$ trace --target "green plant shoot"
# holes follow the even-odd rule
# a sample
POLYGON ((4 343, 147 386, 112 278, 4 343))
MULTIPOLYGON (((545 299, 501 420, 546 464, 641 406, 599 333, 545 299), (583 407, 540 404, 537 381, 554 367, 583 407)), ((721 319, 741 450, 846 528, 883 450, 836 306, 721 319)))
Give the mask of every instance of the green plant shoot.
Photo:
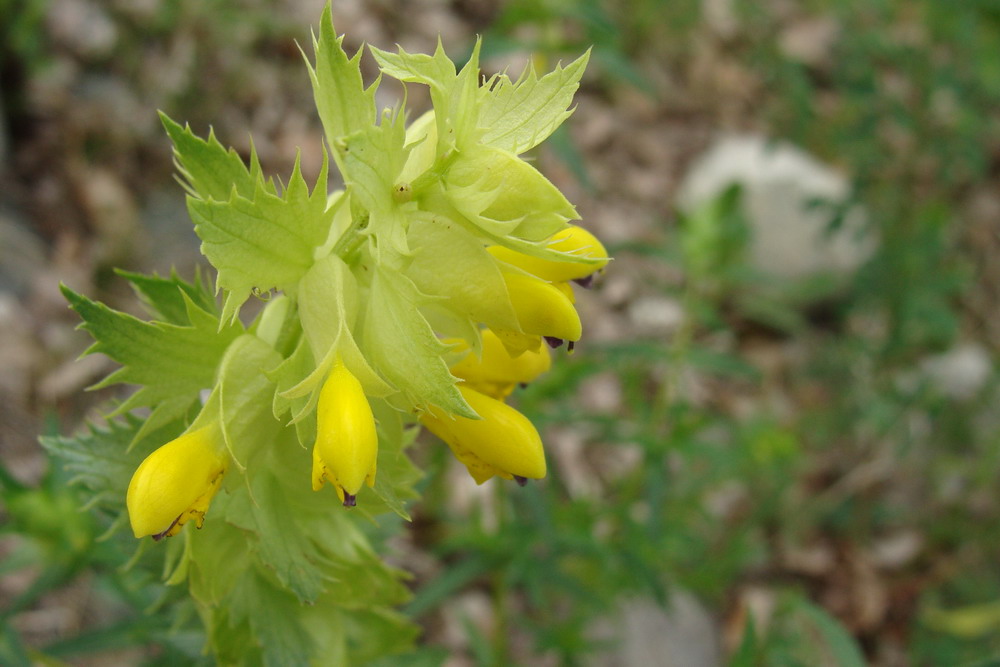
POLYGON ((87 353, 104 353, 122 366, 96 386, 124 383, 140 386, 111 415, 110 431, 94 426, 78 438, 54 438, 44 443, 68 460, 103 509, 140 539, 137 560, 160 559, 167 584, 187 587, 208 638, 206 650, 225 664, 353 664, 408 649, 417 631, 394 607, 406 599, 405 574, 382 563, 374 545, 371 519, 390 512, 405 518, 419 473, 405 452, 422 423, 448 445, 478 483, 497 477, 522 483, 547 473, 541 439, 532 423, 505 402, 512 390, 550 368, 550 347, 571 346, 583 334, 569 281, 585 282, 608 261, 599 240, 571 222, 577 212, 555 186, 519 155, 539 144, 565 120, 589 55, 539 77, 530 66, 519 78, 479 76, 478 43, 460 71, 439 46, 432 56, 370 49, 383 75, 429 87, 434 110, 410 122, 405 107, 377 110, 374 97, 381 78, 365 88, 357 55, 347 56, 326 8, 308 71, 326 138, 322 171, 310 188, 297 164, 285 182, 265 177, 254 153, 248 165, 212 135, 201 138, 163 114, 202 252, 215 270, 221 305, 203 282, 123 273, 150 311, 149 322, 114 310, 63 287, 64 294, 96 342, 87 353), (248 297, 275 292, 255 320, 246 326, 239 314, 248 297), (347 186, 328 193, 330 158, 347 186), (112 445, 120 461, 108 463, 112 445))

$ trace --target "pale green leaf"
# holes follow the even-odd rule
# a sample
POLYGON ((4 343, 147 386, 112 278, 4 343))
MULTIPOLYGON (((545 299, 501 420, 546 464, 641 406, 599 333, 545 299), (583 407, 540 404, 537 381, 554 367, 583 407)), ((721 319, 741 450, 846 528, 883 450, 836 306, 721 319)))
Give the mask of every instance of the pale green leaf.
POLYGON ((184 181, 185 189, 194 197, 219 201, 227 201, 233 190, 245 197, 251 197, 257 188, 261 187, 273 193, 275 188, 271 182, 265 184, 255 152, 251 154, 251 165, 249 170, 239 155, 232 149, 226 149, 216 138, 211 130, 208 139, 204 140, 194 134, 189 126, 182 127, 161 112, 159 117, 174 145, 175 162, 184 181))
POLYGON ((304 334, 310 345, 314 359, 323 359, 338 338, 342 329, 354 328, 359 310, 359 300, 357 282, 350 269, 342 259, 335 255, 330 255, 315 263, 302 279, 299 288, 299 312, 304 334))
POLYGON ((482 147, 464 154, 454 162, 445 177, 446 193, 455 207, 468 215, 474 212, 479 216, 470 218, 475 222, 479 218, 504 223, 515 223, 511 234, 529 241, 543 240, 565 227, 568 220, 579 218, 575 210, 560 191, 534 167, 507 151, 489 147, 482 147), (474 211, 483 202, 476 193, 491 193, 492 199, 481 211, 474 211))
MULTIPOLYGON (((223 607, 230 623, 244 622, 248 625, 255 644, 260 645, 264 667, 284 667, 288 665, 306 665, 319 657, 315 642, 298 620, 303 614, 303 607, 300 600, 281 587, 274 585, 265 572, 252 567, 244 571, 238 583, 234 586, 223 607)), ((249 647, 232 647, 245 656, 249 647)), ((239 660, 234 664, 248 664, 246 658, 239 660)))
POLYGON ((439 40, 434 56, 422 54, 409 54, 401 48, 395 54, 370 47, 383 73, 405 82, 421 83, 429 86, 434 109, 437 132, 436 154, 443 154, 453 147, 463 150, 474 145, 481 133, 478 122, 480 105, 486 92, 479 89, 479 60, 480 43, 477 39, 470 59, 458 74, 453 63, 447 56, 439 40))
POLYGON ((433 166, 437 158, 437 132, 434 111, 428 111, 407 127, 405 144, 409 152, 405 163, 399 175, 399 182, 411 183, 433 166))
POLYGON ((343 143, 343 164, 345 181, 351 188, 352 196, 370 215, 365 233, 374 237, 377 250, 389 248, 406 255, 406 220, 393 196, 393 192, 409 151, 404 147, 406 134, 401 115, 386 110, 379 125, 373 125, 346 138, 343 143))
POLYGON ((365 91, 360 69, 360 49, 352 58, 348 58, 342 47, 343 37, 338 38, 335 31, 329 5, 322 14, 319 39, 313 38, 313 44, 316 61, 315 68, 306 59, 317 107, 329 144, 335 148, 335 160, 343 172, 343 165, 336 147, 341 139, 372 126, 375 118, 375 104, 374 97, 377 83, 365 91))
POLYGON ((548 240, 532 241, 519 238, 508 233, 512 224, 503 224, 474 215, 474 207, 465 211, 456 208, 448 196, 440 191, 429 190, 420 202, 425 210, 455 222, 465 229, 471 235, 490 245, 497 244, 527 255, 553 261, 563 261, 579 264, 597 265, 606 262, 605 258, 586 257, 574 254, 555 251, 548 246, 548 240))
MULTIPOLYGON (((221 604, 239 582, 245 572, 254 565, 253 553, 248 547, 247 533, 224 521, 225 506, 231 499, 230 493, 222 492, 214 499, 205 525, 201 531, 186 529, 182 534, 188 545, 188 558, 187 571, 190 593, 200 603, 213 606, 221 604)), ((239 489, 238 493, 245 493, 245 489, 239 489)))
POLYGON ((93 301, 62 285, 63 294, 83 320, 81 327, 89 332, 96 341, 85 354, 102 353, 123 365, 94 387, 103 387, 117 383, 141 384, 141 389, 127 399, 115 412, 120 414, 141 406, 152 406, 154 410, 138 433, 137 438, 176 419, 186 413, 198 399, 199 391, 214 386, 216 370, 228 345, 243 331, 238 324, 219 329, 217 319, 194 306, 186 296, 188 318, 194 316, 196 322, 191 326, 181 326, 160 322, 146 322, 93 301))
POLYGON ((373 125, 346 138, 344 144, 345 182, 353 188, 352 195, 369 211, 385 207, 392 202, 392 190, 405 162, 408 151, 404 148, 405 140, 405 129, 400 115, 394 115, 390 110, 386 110, 379 125, 373 125))
MULTIPOLYGON (((248 455, 244 474, 227 481, 231 496, 222 509, 225 521, 250 532, 250 547, 256 552, 262 563, 271 568, 283 586, 287 587, 303 602, 314 601, 322 592, 325 577, 321 567, 323 561, 312 536, 300 528, 300 521, 306 514, 317 511, 319 505, 301 505, 306 494, 312 494, 310 473, 311 459, 309 451, 299 446, 286 428, 257 445, 248 455)), ((332 503, 328 503, 328 511, 336 509, 332 503)))
POLYGON ((441 296, 442 300, 437 305, 465 315, 466 319, 495 328, 518 330, 519 326, 501 273, 494 258, 486 251, 482 242, 456 223, 444 217, 424 217, 413 221, 410 232, 413 257, 406 273, 422 293, 441 296))
POLYGON ((315 369, 315 362, 310 350, 309 342, 304 337, 300 338, 293 351, 278 367, 268 372, 268 376, 275 386, 275 391, 272 404, 272 410, 275 417, 279 419, 290 412, 294 415, 299 413, 304 406, 300 396, 295 399, 287 397, 286 392, 298 384, 315 369))
MULTIPOLYGON (((477 38, 469 60, 458 74, 449 92, 448 99, 446 130, 451 133, 450 137, 441 135, 439 126, 439 139, 445 139, 444 143, 439 140, 439 152, 443 153, 452 144, 459 153, 469 150, 478 143, 482 134, 479 123, 479 109, 485 98, 486 91, 480 88, 479 55, 482 41, 477 38)), ((435 109, 439 108, 435 103, 435 109)))
POLYGON ((523 220, 523 216, 507 220, 498 220, 484 216, 482 212, 494 203, 500 193, 495 189, 486 191, 477 181, 465 186, 450 184, 446 190, 430 189, 423 195, 422 202, 427 211, 447 215, 448 211, 453 210, 473 225, 480 228, 487 234, 504 237, 512 234, 523 220))
POLYGON ((363 336, 362 349, 372 365, 380 370, 389 382, 400 390, 408 404, 420 407, 435 405, 455 414, 473 418, 477 416, 463 399, 455 386, 456 379, 451 375, 440 355, 446 348, 437 338, 419 311, 421 304, 427 300, 405 276, 375 268, 362 328, 363 336))
MULTIPOLYGON (((316 600, 323 591, 325 577, 321 567, 321 554, 311 536, 299 526, 300 513, 292 499, 298 494, 296 489, 288 485, 279 471, 265 471, 262 466, 286 466, 304 473, 298 483, 311 494, 309 472, 305 462, 309 457, 305 450, 283 438, 281 442, 290 446, 284 457, 276 457, 268 454, 250 462, 257 470, 248 470, 249 493, 243 492, 228 505, 226 520, 255 534, 254 547, 263 563, 272 568, 282 585, 291 590, 300 601, 308 603, 316 600)), ((327 511, 346 511, 331 503, 327 511)))
POLYGON ((271 405, 275 387, 265 372, 276 368, 282 361, 280 355, 271 347, 254 335, 246 334, 233 341, 220 364, 217 388, 219 395, 219 417, 226 446, 236 462, 244 467, 253 447, 267 446, 280 429, 281 425, 272 414, 271 405))
MULTIPOLYGON (((471 352, 477 356, 481 355, 482 349, 481 331, 478 323, 471 320, 464 313, 445 307, 439 302, 432 302, 424 305, 421 310, 422 314, 439 337, 443 339, 462 339, 468 344, 471 352)), ((454 355, 447 353, 444 358, 449 367, 465 354, 454 355)))
POLYGON ((480 106, 479 124, 486 129, 482 142, 517 155, 536 146, 549 136, 572 113, 568 109, 591 54, 589 50, 566 67, 557 66, 555 70, 539 78, 531 65, 527 66, 515 83, 505 74, 498 76, 493 82, 486 102, 480 106))
POLYGON ((318 261, 301 281, 299 288, 300 315, 305 336, 310 345, 312 357, 319 362, 309 375, 292 387, 282 389, 286 398, 296 398, 312 392, 307 409, 312 410, 321 382, 338 357, 363 386, 367 395, 381 397, 388 395, 394 391, 372 368, 359 349, 354 339, 353 331, 358 314, 359 300, 357 281, 346 264, 337 256, 331 255, 318 261))
POLYGON ((182 326, 191 324, 188 314, 188 299, 200 309, 214 315, 218 315, 218 306, 208 286, 203 283, 200 272, 196 273, 194 283, 183 281, 174 270, 168 279, 155 274, 148 275, 116 269, 115 273, 129 281, 147 309, 154 318, 165 322, 182 326))
MULTIPOLYGON (((416 467, 404 451, 415 438, 419 430, 415 425, 404 429, 403 414, 384 401, 376 400, 371 403, 376 419, 380 445, 377 462, 378 471, 372 491, 385 503, 386 508, 406 520, 411 520, 404 502, 420 496, 412 487, 422 476, 420 469, 416 467)), ((363 506, 372 514, 380 513, 378 508, 367 504, 363 506)))
MULTIPOLYGON (((391 603, 406 595, 398 582, 399 575, 382 564, 356 525, 359 519, 353 510, 342 507, 335 493, 329 487, 315 493, 311 487, 311 451, 297 444, 289 428, 267 438, 267 443, 250 453, 244 477, 226 485, 232 491, 223 511, 225 520, 249 532, 251 547, 267 567, 303 602, 316 602, 324 592, 335 593, 339 604, 362 607, 383 600, 391 603)), ((371 502, 374 496, 364 491, 359 497, 359 504, 371 502)), ((406 479, 396 492, 402 494, 412 481, 406 479)))
POLYGON ((285 295, 281 294, 271 298, 249 330, 271 347, 281 351, 291 344, 293 338, 297 335, 299 326, 297 323, 295 302, 285 295))
POLYGON ((223 322, 231 321, 237 315, 239 308, 255 287, 264 291, 272 289, 293 290, 298 281, 312 265, 314 250, 326 241, 335 211, 327 208, 326 181, 326 159, 311 195, 302 176, 298 159, 286 189, 281 197, 258 187, 250 200, 235 191, 227 201, 208 201, 188 197, 188 208, 202 242, 202 252, 219 272, 218 286, 229 291, 223 311, 223 322))
POLYGON ((405 616, 391 609, 383 608, 368 608, 348 611, 341 614, 341 621, 352 639, 350 656, 347 664, 367 664, 372 660, 379 657, 396 655, 411 650, 414 641, 420 634, 419 629, 405 616))
MULTIPOLYGON (((382 72, 400 81, 420 83, 430 86, 433 95, 446 93, 453 83, 456 77, 455 65, 445 52, 439 38, 434 55, 408 53, 400 47, 396 54, 370 46, 369 49, 375 58, 382 72)), ((435 98, 435 108, 439 106, 435 98)))

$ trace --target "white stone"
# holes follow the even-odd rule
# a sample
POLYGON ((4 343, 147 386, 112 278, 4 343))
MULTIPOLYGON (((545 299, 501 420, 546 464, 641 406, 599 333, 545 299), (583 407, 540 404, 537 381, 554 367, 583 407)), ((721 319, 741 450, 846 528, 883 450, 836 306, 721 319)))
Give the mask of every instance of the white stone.
POLYGON ((924 359, 920 365, 922 371, 936 386, 944 394, 950 398, 961 400, 972 398, 982 389, 992 373, 993 367, 992 360, 987 350, 975 343, 963 343, 939 355, 924 359))
POLYGON ((671 335, 680 327, 684 319, 684 313, 680 304, 675 300, 668 297, 651 295, 639 297, 628 306, 627 313, 636 335, 643 337, 659 338, 671 335))
POLYGON ((97 58, 110 54, 118 40, 118 27, 99 3, 93 3, 86 0, 57 0, 50 4, 46 17, 48 29, 57 42, 68 46, 77 53, 86 57, 97 58))
POLYGON ((654 665, 661 667, 716 667, 722 664, 719 636, 719 628, 704 606, 692 595, 684 591, 672 591, 669 598, 666 610, 652 600, 639 598, 623 601, 612 617, 603 619, 591 631, 599 638, 618 639, 619 643, 615 650, 600 656, 595 656, 584 663, 591 667, 647 667, 654 665))
POLYGON ((860 207, 855 206, 848 212, 836 234, 827 229, 833 216, 830 207, 814 205, 818 201, 840 204, 847 200, 850 190, 849 182, 844 176, 787 142, 769 140, 759 135, 736 135, 722 138, 695 162, 679 187, 678 206, 683 211, 691 211, 717 197, 734 183, 742 186, 742 206, 752 234, 748 259, 757 270, 776 277, 797 278, 821 274, 848 275, 872 255, 875 245, 873 238, 865 233, 865 215, 860 207))

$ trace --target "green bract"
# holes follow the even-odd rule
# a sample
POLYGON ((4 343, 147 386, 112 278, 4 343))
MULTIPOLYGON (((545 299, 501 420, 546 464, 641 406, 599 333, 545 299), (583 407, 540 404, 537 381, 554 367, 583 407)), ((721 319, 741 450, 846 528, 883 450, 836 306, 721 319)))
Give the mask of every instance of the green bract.
MULTIPOLYGON (((309 73, 327 140, 317 183, 308 185, 297 162, 286 182, 265 178, 254 153, 248 165, 210 134, 207 141, 163 115, 203 253, 216 271, 222 307, 202 282, 124 273, 151 312, 151 322, 120 313, 64 288, 68 300, 97 342, 88 351, 104 353, 123 365, 97 386, 123 382, 141 387, 113 412, 125 418, 74 440, 48 441, 61 454, 75 451, 73 463, 104 504, 121 494, 134 467, 111 466, 102 474, 99 457, 126 441, 136 447, 127 460, 139 461, 157 450, 128 494, 137 533, 175 537, 158 546, 170 584, 187 584, 220 663, 347 664, 405 649, 415 629, 391 609, 407 597, 402 574, 384 565, 373 548, 369 518, 390 511, 404 518, 418 473, 405 454, 421 414, 469 461, 519 480, 545 475, 545 463, 538 435, 524 417, 502 402, 517 383, 549 368, 541 338, 577 340, 580 328, 568 286, 531 273, 530 267, 573 263, 569 276, 584 278, 607 262, 595 253, 559 252, 548 246, 576 215, 575 209, 541 173, 518 156, 547 137, 566 117, 588 56, 540 77, 530 68, 514 82, 504 74, 481 80, 477 46, 460 71, 439 46, 433 56, 370 49, 384 75, 429 87, 434 109, 408 126, 405 108, 376 109, 376 81, 365 89, 358 54, 347 56, 325 10, 309 73), (489 343, 484 367, 503 380, 494 398, 486 398, 448 370, 466 355, 482 355, 484 334, 489 343), (239 317, 247 299, 265 293, 272 298, 248 326, 239 317), (343 191, 327 192, 330 157, 347 185, 343 191), (176 509, 196 518, 200 532, 166 516, 176 509), (186 470, 198 471, 202 491, 184 488, 186 470), (466 433, 489 435, 488 446, 464 442, 466 433), (510 440, 499 430, 512 424, 525 436, 510 440), (152 409, 144 421, 128 413, 139 406, 152 409), (320 480, 312 490, 314 460, 320 480), (479 415, 469 402, 490 408, 479 415), (517 262, 519 255, 546 260, 517 262)), ((122 516, 124 496, 111 506, 122 516)), ((493 476, 479 469, 477 482, 493 476)))

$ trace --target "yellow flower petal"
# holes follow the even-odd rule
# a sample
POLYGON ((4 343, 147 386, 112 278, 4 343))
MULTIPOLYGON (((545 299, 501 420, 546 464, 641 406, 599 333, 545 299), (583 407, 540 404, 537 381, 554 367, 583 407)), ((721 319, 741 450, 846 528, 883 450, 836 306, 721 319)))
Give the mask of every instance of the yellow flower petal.
POLYGON ((155 450, 138 467, 129 484, 126 501, 132 529, 137 538, 152 534, 155 539, 175 535, 188 520, 194 519, 198 527, 202 526, 211 500, 219 488, 230 459, 222 447, 217 427, 213 425, 185 434, 155 450))
POLYGON ((317 404, 317 436, 313 451, 312 485, 314 490, 319 490, 327 480, 333 485, 342 501, 346 506, 354 506, 355 497, 365 482, 370 486, 374 484, 378 442, 373 413, 360 382, 342 363, 338 361, 323 385, 317 404))
POLYGON ((520 273, 506 272, 503 275, 520 327, 524 333, 578 342, 582 335, 582 324, 573 304, 560 289, 537 278, 520 273))
MULTIPOLYGON (((502 399, 511 393, 516 385, 531 382, 551 367, 551 357, 547 347, 539 346, 534 350, 530 350, 513 357, 499 336, 490 329, 485 329, 481 332, 482 344, 482 354, 480 359, 471 352, 450 368, 452 374, 466 381, 467 385, 493 398, 502 399)), ((457 342, 450 339, 444 342, 457 342)))
POLYGON ((465 386, 458 387, 468 404, 483 418, 479 420, 451 416, 436 410, 426 412, 419 418, 422 424, 449 445, 458 460, 465 464, 475 481, 481 484, 495 475, 508 479, 544 478, 546 471, 546 464, 540 436, 531 422, 520 412, 498 400, 489 397, 465 386))
POLYGON ((551 284, 555 287, 567 297, 571 304, 575 305, 575 294, 571 285, 567 282, 555 282, 551 284))
POLYGON ((495 258, 524 270, 550 282, 565 282, 582 279, 603 268, 607 263, 607 251, 598 239, 584 228, 575 225, 572 225, 553 235, 547 247, 553 250, 586 258, 602 258, 602 262, 595 264, 585 264, 568 261, 558 261, 529 256, 501 246, 492 246, 487 249, 495 258))
POLYGON ((532 352, 538 352, 542 343, 542 338, 540 335, 528 334, 508 329, 496 328, 494 331, 512 357, 517 357, 525 353, 532 352))

